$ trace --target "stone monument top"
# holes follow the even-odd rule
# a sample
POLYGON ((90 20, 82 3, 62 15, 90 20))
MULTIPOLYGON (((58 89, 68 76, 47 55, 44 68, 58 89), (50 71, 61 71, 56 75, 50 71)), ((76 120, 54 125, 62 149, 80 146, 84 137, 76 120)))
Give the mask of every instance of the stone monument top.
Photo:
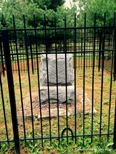
MULTIPOLYGON (((58 85, 62 85, 60 86, 66 85, 66 80, 65 71, 66 73, 65 68, 66 70, 65 65, 65 54, 57 54, 57 69, 58 85)), ((52 86, 53 86, 57 84, 56 79, 56 54, 49 54, 47 55, 48 65, 48 69, 49 85, 52 86)), ((46 54, 42 54, 41 58, 40 69, 40 77, 41 85, 43 86, 47 86, 47 71, 46 58, 46 54)), ((71 85, 73 84, 74 76, 74 72, 72 66, 72 54, 67 54, 66 56, 67 72, 67 85, 71 85)))

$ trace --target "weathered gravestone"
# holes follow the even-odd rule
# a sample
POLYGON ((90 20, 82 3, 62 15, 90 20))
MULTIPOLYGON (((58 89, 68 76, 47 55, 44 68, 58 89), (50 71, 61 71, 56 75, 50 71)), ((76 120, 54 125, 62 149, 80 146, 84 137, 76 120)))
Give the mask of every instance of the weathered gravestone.
MULTIPOLYGON (((46 54, 42 54, 41 58, 40 69, 40 83, 41 81, 40 88, 40 97, 39 99, 38 92, 38 91, 33 92, 32 96, 33 116, 34 119, 40 119, 40 113, 42 114, 42 118, 55 117, 57 116, 58 112, 57 113, 58 107, 59 109, 59 116, 65 116, 66 114, 66 103, 68 108, 67 112, 69 116, 70 115, 74 115, 75 113, 75 108, 76 110, 76 114, 84 113, 83 112, 83 103, 85 104, 85 113, 92 113, 92 105, 86 93, 85 94, 85 98, 83 102, 83 90, 84 89, 78 88, 76 88, 76 94, 75 92, 75 88, 73 84, 74 76, 74 72, 72 66, 72 54, 67 54, 66 62, 67 63, 65 63, 65 54, 57 54, 57 67, 58 87, 58 95, 57 94, 57 90, 56 71, 56 56, 55 54, 51 54, 47 55, 48 67, 48 71, 47 67, 46 62, 46 54), (66 79, 65 72, 67 72, 67 94, 67 99, 66 98, 66 79), (49 84, 49 98, 48 95, 48 87, 47 78, 48 78, 49 84), (40 107, 38 102, 40 102, 41 100, 41 113, 40 111, 40 107), (66 100, 67 100, 70 100, 70 104, 67 104, 66 100), (57 105, 57 95, 58 99, 59 107, 57 105), (67 67, 67 71, 65 69, 65 64, 67 67), (50 100, 50 109, 48 103, 50 100), (47 71, 49 72, 47 77, 47 71), (75 106, 75 102, 76 104, 76 109, 75 106), (76 99, 75 101, 75 97, 76 95, 76 99), (50 116, 49 114, 50 111, 50 116)), ((26 120, 31 120, 32 118, 31 109, 30 96, 28 95, 23 101, 24 112, 24 116, 26 120)), ((22 105, 17 114, 19 119, 23 119, 22 109, 22 105)), ((95 109, 93 109, 93 113, 97 113, 95 109)))
MULTIPOLYGON (((57 84, 56 79, 56 56, 55 54, 51 54, 47 55, 48 65, 48 77, 47 76, 47 71, 46 60, 46 56, 44 53, 41 57, 40 70, 40 77, 41 83, 43 86, 47 86, 47 79, 49 77, 49 85, 52 86, 56 85, 57 84)), ((57 67, 58 81, 58 85, 66 85, 66 81, 65 70, 66 69, 65 66, 65 54, 57 54, 57 67)), ((67 62, 66 60, 67 66, 67 85, 71 85, 73 84, 74 76, 74 72, 72 66, 72 54, 67 54, 67 58, 66 56, 67 62)))
POLYGON ((75 95, 73 82, 74 78, 74 72, 72 66, 72 54, 67 54, 66 56, 66 65, 65 63, 65 54, 57 54, 57 73, 56 70, 56 56, 55 54, 51 54, 47 55, 48 67, 48 76, 47 75, 47 70, 46 55, 44 54, 43 53, 41 57, 40 70, 40 82, 41 80, 40 91, 41 103, 47 103, 48 101, 48 83, 47 81, 49 81, 49 91, 50 103, 56 103, 57 101, 57 83, 58 83, 58 102, 61 103, 65 102, 66 100, 66 71, 67 73, 67 100, 70 100, 72 104, 74 101, 75 95), (57 82, 56 77, 56 72, 57 74, 58 82, 57 82), (65 64, 67 67, 68 68, 65 68, 65 64), (48 80, 46 79, 48 78, 48 80))

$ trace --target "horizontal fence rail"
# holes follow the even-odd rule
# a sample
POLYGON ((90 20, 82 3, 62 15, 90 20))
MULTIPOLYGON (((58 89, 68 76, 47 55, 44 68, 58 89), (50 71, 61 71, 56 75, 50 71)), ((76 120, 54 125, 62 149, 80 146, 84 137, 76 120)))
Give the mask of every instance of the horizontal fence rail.
MULTIPOLYGON (((26 61, 26 54, 29 54, 29 61, 31 61, 32 68, 32 72, 34 69, 37 70, 36 63, 36 54, 40 54, 39 55, 39 59, 41 58, 41 54, 44 54, 45 48, 46 48, 45 45, 39 45, 38 48, 38 52, 36 53, 36 43, 34 42, 32 42, 31 33, 29 36, 28 49, 28 53, 26 53, 25 44, 25 42, 19 42, 21 41, 17 40, 17 47, 18 53, 16 51, 16 43, 14 40, 10 40, 9 42, 10 54, 11 58, 12 66, 13 71, 18 71, 17 54, 18 54, 19 60, 20 69, 21 71, 25 71, 27 70, 26 61)), ((86 58, 86 62, 85 66, 87 67, 91 67, 92 69, 92 53, 95 52, 95 67, 98 67, 99 71, 102 61, 101 56, 101 52, 104 51, 104 56, 105 64, 104 66, 105 70, 109 71, 110 73, 111 60, 111 56, 115 57, 115 49, 110 49, 112 48, 112 44, 107 40, 105 40, 105 48, 106 49, 102 50, 102 43, 100 39, 98 38, 94 41, 96 42, 95 51, 93 47, 94 46, 94 42, 88 39, 94 39, 90 37, 92 36, 86 38, 85 43, 86 58), (112 52, 113 50, 113 54, 112 52)), ((80 39, 84 36, 82 34, 81 38, 77 37, 76 38, 76 52, 79 54, 76 54, 77 60, 79 60, 79 64, 77 67, 81 68, 83 67, 82 60, 84 56, 84 42, 80 39)), ((67 52, 70 53, 74 53, 74 48, 75 48, 74 44, 74 40, 69 39, 66 43, 67 52)), ((3 47, 2 43, 0 40, 1 44, 1 70, 4 74, 5 69, 4 65, 5 63, 4 54, 2 53, 3 47)), ((58 45, 57 43, 57 53, 65 52, 64 51, 64 44, 58 45)), ((51 54, 54 53, 55 53, 55 48, 54 44, 48 49, 48 53, 50 49, 51 54)), ((113 72, 111 73, 114 73, 114 65, 115 61, 114 60, 113 67, 113 72)), ((86 32, 86 36, 87 35, 91 35, 91 33, 89 34, 89 32, 86 32)), ((80 34, 76 33, 77 36, 80 34)))
POLYGON ((20 153, 20 141, 25 141, 26 145, 28 140, 32 140, 34 145, 36 140, 41 140, 42 147, 44 144, 44 140, 49 139, 52 145, 52 140, 57 138, 60 145, 61 139, 66 138, 67 143, 69 143, 69 137, 73 139, 77 144, 77 137, 82 137, 83 146, 85 143, 86 137, 91 137, 91 144, 93 141, 95 136, 99 136, 100 143, 102 140, 102 136, 106 136, 108 142, 111 136, 113 136, 114 148, 116 148, 116 142, 115 138, 116 134, 116 124, 115 120, 116 110, 114 109, 115 103, 114 97, 115 93, 116 82, 114 82, 116 78, 116 31, 115 18, 116 14, 114 12, 114 21, 113 26, 106 26, 106 13, 104 13, 104 25, 99 27, 96 26, 96 12, 94 15, 94 27, 86 27, 86 12, 84 15, 84 27, 76 27, 76 13, 74 16, 74 27, 67 27, 66 20, 67 22, 67 17, 64 13, 64 27, 60 28, 56 26, 56 16, 54 13, 54 24, 52 28, 47 28, 46 19, 46 14, 44 14, 44 28, 36 28, 36 18, 35 14, 33 15, 34 27, 33 29, 26 28, 26 24, 25 15, 23 14, 24 29, 16 29, 15 21, 15 17, 13 14, 13 29, 6 29, 6 22, 2 13, 2 21, 3 29, 1 30, 0 43, 0 86, 1 90, 0 103, 0 109, 2 106, 3 114, 1 123, 4 123, 4 128, 6 136, 6 140, 2 138, 0 133, 0 144, 7 141, 7 143, 14 142, 15 144, 16 153, 20 153), (65 101, 60 104, 60 99, 59 80, 59 55, 63 55, 65 60, 64 65, 64 75, 65 85, 61 85, 65 87, 65 101), (72 74, 74 77, 74 82, 69 86, 73 86, 74 90, 74 101, 72 104, 68 93, 68 79, 70 75, 68 68, 68 56, 72 54, 72 63, 71 63, 73 70, 72 74), (44 68, 46 71, 45 77, 46 75, 46 99, 43 106, 41 91, 42 84, 41 73, 42 64, 41 64, 44 54, 45 56, 45 64, 44 68), (50 61, 49 56, 53 54, 55 58, 54 62, 55 76, 55 86, 51 85, 50 73, 50 61), (88 99, 90 99, 91 104, 91 108, 87 114, 91 122, 87 128, 88 123, 86 117, 88 99), (71 121, 75 124, 71 126, 69 119, 69 112, 72 105, 74 109, 71 121), (56 98, 51 98, 51 87, 56 86, 56 98), (48 110, 48 118, 45 125, 44 113, 44 109, 46 106, 48 110), (108 111, 106 120, 107 124, 103 122, 105 117, 104 106, 107 104, 108 111), (56 108, 56 120, 54 123, 52 118, 53 108, 56 108), (61 115, 60 111, 61 105, 65 112, 65 118, 63 121, 61 115), (28 124, 25 115, 29 107, 30 121, 28 124), (94 127, 96 124, 95 118, 100 121, 97 124, 97 133, 94 127), (18 112, 21 112, 22 124, 19 119, 18 112), (37 123, 38 127, 35 124, 35 120, 39 117, 40 122, 37 123), (31 138, 27 131, 29 126, 31 130, 31 138), (82 102, 81 109, 78 109, 79 104, 76 103, 82 102), (9 122, 14 127, 9 129, 9 122), (26 94, 28 92, 28 98, 25 102, 26 94), (80 95, 82 95, 80 102, 78 100, 80 95), (82 113, 78 116, 77 110, 82 113), (37 108, 39 115, 35 114, 37 108), (53 135, 53 130, 58 134, 53 135), (48 131, 47 135, 45 137, 45 131, 48 131), (78 123, 79 119, 81 119, 81 124, 78 123), (9 136, 11 132, 13 139, 9 136), (23 137, 20 136, 22 130, 23 137), (64 126, 61 121, 65 122, 64 126), (37 96, 34 98, 35 92, 37 96), (86 96, 88 92, 90 96, 86 96), (34 106, 34 102, 36 103, 36 107, 34 106), (111 122, 114 120, 113 126, 111 122), (81 126, 81 134, 79 131, 81 126), (11 115, 11 120, 8 115, 11 115), (36 135, 36 130, 39 132, 36 135), (107 98, 107 101, 103 101, 107 98), (55 126, 53 128, 53 122, 55 126), (109 129, 113 127, 113 130, 109 129), (95 112, 96 107, 97 111, 95 112))

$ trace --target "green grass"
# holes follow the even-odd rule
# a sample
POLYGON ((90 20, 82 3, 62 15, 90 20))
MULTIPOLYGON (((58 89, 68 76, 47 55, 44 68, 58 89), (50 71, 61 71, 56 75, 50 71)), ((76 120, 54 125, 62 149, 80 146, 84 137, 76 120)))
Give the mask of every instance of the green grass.
MULTIPOLYGON (((101 143, 98 136, 94 136, 93 138, 93 142, 91 142, 91 138, 89 137, 84 137, 84 146, 83 143, 83 137, 76 137, 76 144, 75 141, 75 137, 73 140, 70 138, 68 138, 68 145, 67 142, 67 138, 61 139, 60 140, 60 145, 59 142, 57 139, 52 139, 51 144, 49 139, 47 140, 44 139, 43 142, 43 148, 42 145, 42 141, 40 140, 36 140, 35 139, 34 144, 32 140, 28 141, 26 141, 26 146, 24 141, 20 141, 21 154, 22 152, 23 154, 25 150, 25 152, 30 154, 32 153, 38 154, 39 153, 64 153, 62 154, 69 153, 67 154, 76 153, 80 154, 82 153, 87 154, 85 153, 94 154, 92 153, 101 154, 108 154, 115 153, 116 151, 116 150, 111 150, 113 147, 112 137, 111 136, 109 142, 107 142, 107 137, 103 136, 101 138, 101 143)), ((14 143, 11 142, 8 150, 8 144, 6 143, 2 143, 1 146, 1 154, 8 153, 15 153, 15 148, 14 143)), ((32 137, 32 136, 33 135, 29 136, 32 137)))
MULTIPOLYGON (((66 139, 64 139, 63 143, 61 139, 61 143, 58 147, 58 140, 54 139, 53 138, 52 143, 50 147, 50 141, 48 140, 44 140, 44 148, 41 147, 41 141, 35 141, 35 148, 33 145, 33 141, 27 141, 26 146, 26 148, 24 142, 20 142, 21 150, 25 150, 29 153, 37 153, 41 152, 46 153, 53 153, 51 152, 58 153, 87 153, 85 152, 79 151, 76 149, 97 149, 96 153, 107 153, 109 152, 103 150, 98 150, 102 149, 112 148, 113 137, 111 134, 109 137, 109 142, 107 142, 107 135, 106 137, 105 135, 101 137, 101 144, 99 141, 99 136, 95 136, 93 137, 93 141, 91 144, 91 137, 84 137, 84 141, 85 143, 83 146, 83 137, 76 137, 77 141, 75 145, 75 139, 73 142, 70 137, 69 139, 69 143, 70 142, 67 147, 67 143, 66 139), (110 145, 111 143, 111 146, 107 146, 110 145)), ((93 133, 99 133, 100 131, 100 102, 101 90, 100 92, 101 84, 101 78, 100 73, 102 73, 95 70, 95 78, 94 101, 94 107, 97 111, 98 112, 94 114, 93 119, 93 133)), ((102 133, 107 133, 108 129, 108 125, 109 97, 110 76, 111 75, 106 72, 104 72, 104 85, 102 112, 102 133)), ((8 92, 7 85, 7 79, 6 77, 2 77, 3 88, 4 94, 5 105, 7 121, 10 140, 13 137, 11 121, 11 116, 8 92)), ((112 91, 111 108, 110 123, 110 127, 109 131, 112 132, 114 131, 114 110, 115 98, 113 94, 115 93, 116 84, 113 80, 112 91)), ((91 96, 92 90, 91 92, 92 82, 92 70, 90 69, 86 69, 85 81, 85 88, 87 92, 89 98, 91 101, 91 96)), ((14 79, 14 85, 15 90, 16 100, 17 110, 20 106, 20 95, 19 88, 18 73, 14 73, 13 75, 14 79)), ((25 72, 26 73, 21 73, 21 78, 23 93, 23 97, 24 99, 28 92, 29 94, 27 73, 25 72)), ((76 117, 77 134, 83 134, 83 114, 81 114, 76 117)), ((91 114, 85 114, 85 134, 91 134, 91 114)), ((58 134, 58 122, 57 118, 52 118, 51 121, 51 128, 52 132, 51 132, 53 136, 57 136, 58 134)), ((79 69, 77 69, 77 88, 82 88, 83 86, 83 70, 79 69)), ((44 137, 51 135, 49 133, 49 123, 48 119, 44 120, 43 118, 42 122, 43 134, 44 137)), ((10 147, 8 150, 7 143, 2 143, 1 146, 1 153, 7 153, 13 151, 14 147, 14 143, 10 143, 10 147)), ((30 74, 32 91, 37 90, 37 72, 34 73, 36 74, 30 74)), ((41 137, 41 122, 39 121, 35 121, 34 124, 35 129, 34 133, 35 137, 41 137)), ((0 139, 6 139, 5 131, 5 127, 3 127, 4 119, 4 117, 2 113, 0 116, 0 122, 1 128, 0 135, 0 139)), ((72 130, 75 135, 75 118, 72 114, 72 116, 68 116, 68 120, 69 126, 72 130)), ((26 128, 26 137, 31 137, 32 135, 32 126, 31 122, 25 122, 26 128)), ((62 132, 62 131, 66 126, 66 115, 65 117, 61 117, 59 118, 60 130, 60 136, 62 132)), ((19 123, 19 134, 20 138, 23 138, 23 124, 20 120, 19 123)), ((0 108, 2 111, 2 101, 0 97, 0 108)), ((88 152, 93 153, 93 150, 88 152)))

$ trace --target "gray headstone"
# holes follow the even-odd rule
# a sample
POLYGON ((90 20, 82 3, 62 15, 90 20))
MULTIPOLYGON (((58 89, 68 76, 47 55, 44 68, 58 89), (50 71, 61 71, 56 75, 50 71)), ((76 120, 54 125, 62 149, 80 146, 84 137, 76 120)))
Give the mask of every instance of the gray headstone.
MULTIPOLYGON (((49 54, 47 55, 48 65, 48 69, 49 85, 51 86, 56 85, 57 81, 56 83, 56 55, 54 54, 49 54)), ((66 85, 65 68, 65 54, 57 54, 57 64, 58 80, 58 85, 66 85)), ((47 72, 46 59, 46 55, 44 54, 43 53, 41 57, 40 70, 40 77, 41 85, 46 85, 47 87, 47 72)), ((71 85, 73 84, 74 76, 74 72, 72 66, 72 54, 68 54, 66 55, 67 71, 67 85, 71 85)))
MULTIPOLYGON (((66 103, 66 86, 58 86, 58 102, 61 103, 66 103)), ((48 103, 48 87, 46 86, 40 86, 40 91, 41 103, 48 103)), ((57 103, 57 86, 51 86, 50 85, 49 90, 50 103, 57 103)), ((74 85, 71 86, 67 86, 67 100, 70 100, 70 103, 74 103, 75 101, 74 97, 75 99, 74 85)))

